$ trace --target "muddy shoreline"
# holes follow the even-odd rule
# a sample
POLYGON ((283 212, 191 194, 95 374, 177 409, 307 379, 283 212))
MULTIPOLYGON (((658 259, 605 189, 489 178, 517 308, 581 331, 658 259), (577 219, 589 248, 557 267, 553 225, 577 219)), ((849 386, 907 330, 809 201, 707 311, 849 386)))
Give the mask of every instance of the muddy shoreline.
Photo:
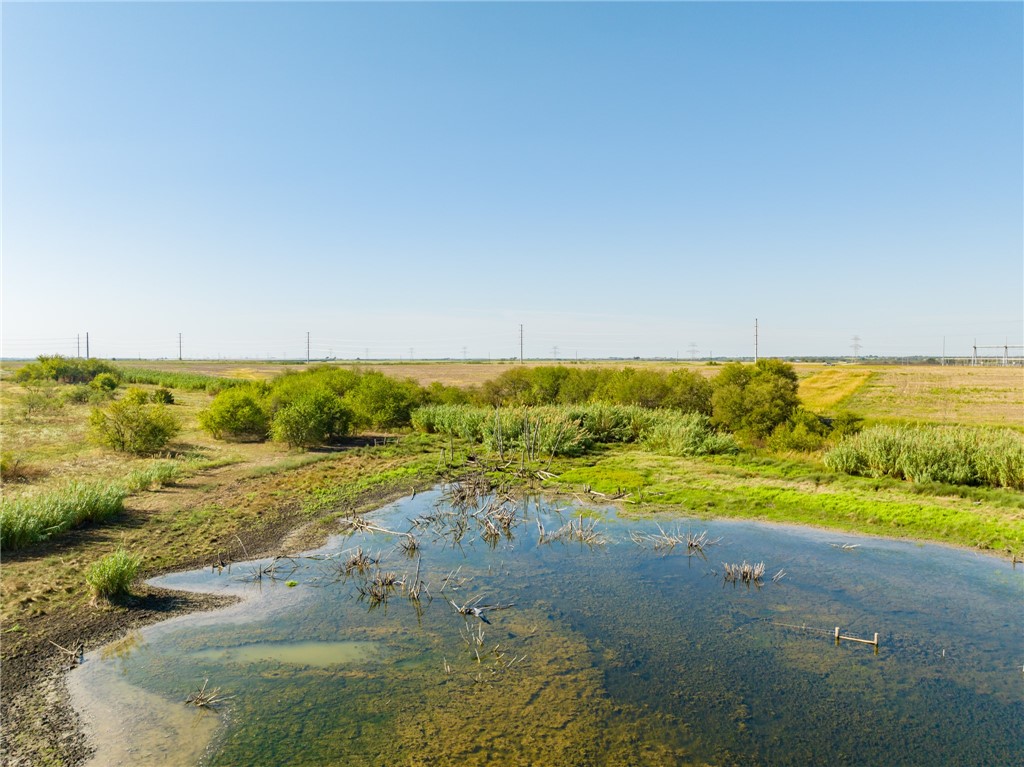
MULTIPOLYGON (((135 630, 181 615, 220 608, 236 602, 234 598, 167 590, 140 583, 133 588, 132 596, 120 603, 85 607, 66 611, 56 610, 33 620, 32 633, 46 637, 37 641, 22 641, 10 652, 10 635, 4 635, 5 650, 0 668, 0 717, 2 737, 0 763, 13 767, 37 767, 44 764, 77 767, 85 763, 96 751, 87 738, 66 686, 67 674, 77 660, 67 651, 83 648, 86 653, 120 638, 135 630)), ((319 523, 328 513, 316 518, 292 512, 257 532, 238 530, 239 540, 251 559, 282 553, 295 553, 320 546, 333 531, 319 523)), ((371 490, 358 497, 354 511, 362 512, 383 506, 407 494, 412 488, 392 489, 387 491, 371 490)), ((208 566, 210 561, 185 559, 172 566, 145 573, 145 580, 169 572, 208 566)), ((59 550, 60 542, 46 548, 59 550)), ((427 489, 432 483, 415 489, 427 489)))

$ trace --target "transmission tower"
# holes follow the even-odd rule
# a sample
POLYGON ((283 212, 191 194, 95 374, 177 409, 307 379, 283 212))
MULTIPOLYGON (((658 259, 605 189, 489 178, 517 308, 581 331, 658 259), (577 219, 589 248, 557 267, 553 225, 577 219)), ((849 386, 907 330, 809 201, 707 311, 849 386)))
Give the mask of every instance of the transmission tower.
POLYGON ((859 358, 860 349, 862 348, 860 343, 861 339, 858 335, 852 336, 852 342, 851 347, 854 353, 854 358, 855 360, 859 358))

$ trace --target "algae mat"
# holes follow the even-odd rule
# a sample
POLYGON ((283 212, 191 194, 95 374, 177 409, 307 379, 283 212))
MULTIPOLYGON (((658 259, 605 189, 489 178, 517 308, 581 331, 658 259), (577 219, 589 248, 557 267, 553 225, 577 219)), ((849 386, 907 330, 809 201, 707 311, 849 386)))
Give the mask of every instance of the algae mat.
POLYGON ((490 495, 454 508, 439 490, 395 503, 370 517, 370 525, 304 556, 166 576, 156 581, 161 586, 243 594, 247 600, 224 611, 180 618, 145 630, 113 650, 92 654, 72 676, 72 689, 95 738, 105 739, 102 764, 118 764, 118 754, 147 753, 150 764, 260 765, 807 765, 826 757, 835 764, 1009 764, 1015 758, 1024 711, 1021 690, 1022 575, 1005 562, 963 551, 780 526, 674 518, 629 520, 608 509, 557 509, 536 500, 507 501, 490 495), (115 726, 119 715, 97 704, 113 695, 147 701, 153 715, 129 728, 115 726), (765 575, 753 584, 726 581, 724 563, 765 563, 765 575), (182 701, 207 680, 224 698, 216 710, 195 710, 182 701), (163 726, 200 745, 200 755, 167 754, 158 733, 163 726), (880 648, 833 641, 834 625, 853 636, 881 635, 880 648), (703 555, 685 541, 705 533, 703 555))

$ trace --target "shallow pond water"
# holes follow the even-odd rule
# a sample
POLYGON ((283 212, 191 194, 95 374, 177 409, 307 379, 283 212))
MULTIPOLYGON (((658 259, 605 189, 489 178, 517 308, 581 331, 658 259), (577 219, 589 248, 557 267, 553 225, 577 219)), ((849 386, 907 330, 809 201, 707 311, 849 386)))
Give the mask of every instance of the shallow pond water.
POLYGON ((224 610, 168 620, 91 654, 69 677, 69 689, 99 750, 92 764, 207 765, 806 765, 811 764, 1006 765, 1019 763, 1024 722, 1024 575, 1004 561, 946 547, 864 538, 793 527, 671 517, 628 519, 609 509, 556 509, 535 498, 502 508, 504 518, 475 509, 458 514, 435 491, 400 501, 367 517, 379 529, 414 533, 419 548, 409 553, 407 537, 371 529, 335 538, 320 550, 276 563, 273 575, 255 576, 270 560, 156 578, 159 586, 244 595, 245 601, 224 610), (765 563, 765 576, 755 585, 725 582, 723 563, 765 563), (708 533, 704 553, 654 546, 656 536, 708 533), (224 700, 213 711, 182 702, 204 683, 224 700), (836 625, 845 637, 880 638, 879 647, 833 639, 836 625), (376 563, 361 570, 353 563, 357 549, 376 563), (578 540, 580 528, 600 538, 589 545, 578 540))

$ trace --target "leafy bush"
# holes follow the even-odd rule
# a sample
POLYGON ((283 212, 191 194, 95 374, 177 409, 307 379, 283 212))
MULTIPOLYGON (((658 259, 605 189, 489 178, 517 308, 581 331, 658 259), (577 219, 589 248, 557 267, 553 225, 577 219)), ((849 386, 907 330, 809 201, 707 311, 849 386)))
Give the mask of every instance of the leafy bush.
POLYGON ((802 408, 797 408, 788 422, 777 426, 767 440, 768 446, 775 450, 787 450, 803 452, 811 452, 819 450, 825 445, 829 432, 829 427, 827 422, 813 413, 802 408))
POLYGON ((87 384, 76 384, 70 386, 62 391, 60 395, 62 400, 66 403, 75 404, 90 404, 99 405, 111 399, 111 393, 102 389, 95 388, 87 384))
POLYGON ((121 512, 126 492, 124 488, 103 483, 88 484, 74 483, 62 489, 11 500, 6 497, 0 499, 0 548, 7 550, 17 549, 43 540, 88 522, 105 520, 121 512))
POLYGON ((376 372, 367 372, 360 377, 357 385, 345 394, 345 403, 350 409, 357 424, 377 429, 386 429, 410 425, 412 411, 423 402, 423 390, 412 380, 401 381, 376 372))
POLYGON ((310 447, 322 444, 340 436, 347 434, 351 426, 352 414, 333 393, 324 389, 314 389, 302 393, 296 400, 276 413, 272 421, 271 432, 275 440, 285 442, 292 447, 310 447))
POLYGON ((644 440, 644 445, 648 450, 668 455, 697 456, 734 453, 740 449, 732 435, 717 432, 706 414, 696 412, 683 414, 661 411, 644 440))
POLYGON ((60 355, 40 355, 35 362, 22 367, 14 374, 14 380, 20 383, 48 380, 63 383, 88 383, 100 374, 118 375, 118 369, 111 364, 95 359, 66 358, 60 355))
POLYGON ((111 404, 106 410, 95 408, 90 417, 90 437, 97 443, 117 451, 141 455, 152 453, 162 449, 180 430, 180 422, 162 405, 146 405, 122 400, 111 404))
POLYGON ((149 394, 143 389, 136 387, 129 387, 121 398, 123 402, 140 405, 147 404, 150 400, 149 394))
POLYGON ((97 389, 109 392, 113 392, 118 387, 119 383, 118 378, 113 373, 103 372, 92 378, 91 385, 97 389))
POLYGON ((712 419, 715 424, 757 439, 765 439, 779 426, 787 422, 799 405, 797 376, 791 365, 778 360, 762 359, 752 366, 739 363, 730 363, 724 366, 721 371, 712 381, 712 419))
POLYGON ((573 368, 562 366, 539 366, 531 368, 516 367, 483 384, 477 398, 482 404, 511 407, 562 404, 571 405, 597 402, 622 405, 635 405, 648 408, 668 407, 689 412, 711 413, 711 383, 701 375, 687 370, 676 370, 671 373, 655 370, 630 368, 616 369, 573 368))
POLYGON ((270 433, 271 418, 267 407, 265 386, 251 385, 228 388, 218 393, 209 406, 198 414, 199 425, 215 438, 241 442, 258 442, 266 440, 270 433))
POLYGON ((151 398, 154 403, 169 405, 175 404, 175 400, 172 392, 167 387, 160 387, 152 392, 151 398))
POLYGON ((52 385, 32 386, 20 397, 20 404, 26 417, 32 416, 44 413, 52 413, 60 410, 64 404, 64 400, 56 396, 55 387, 52 385))
POLYGON ((130 554, 125 549, 119 549, 113 553, 96 562, 88 568, 85 578, 90 588, 94 598, 112 599, 121 596, 127 595, 131 584, 134 580, 141 565, 141 556, 130 554))

